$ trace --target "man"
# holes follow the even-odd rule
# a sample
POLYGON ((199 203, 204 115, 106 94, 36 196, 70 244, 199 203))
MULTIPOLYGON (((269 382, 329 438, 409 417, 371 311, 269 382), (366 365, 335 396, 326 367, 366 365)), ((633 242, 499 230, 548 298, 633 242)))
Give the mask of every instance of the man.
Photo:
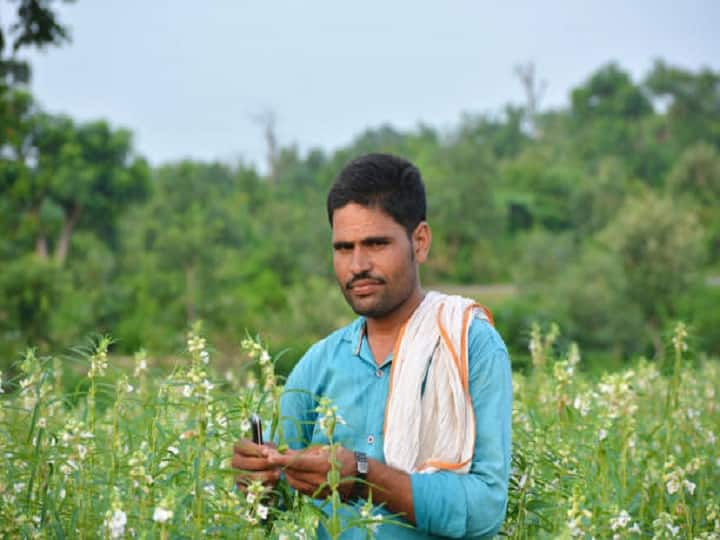
MULTIPOLYGON (((413 528, 383 523, 376 531, 377 538, 485 538, 497 534, 505 515, 510 458, 512 384, 507 350, 485 311, 470 300, 421 290, 418 267, 427 259, 432 235, 426 219, 425 191, 419 171, 408 161, 390 155, 370 154, 351 161, 339 174, 328 194, 327 209, 332 231, 334 271, 344 296, 359 318, 313 346, 296 365, 287 381, 281 404, 283 434, 291 449, 283 455, 270 447, 242 441, 236 445, 232 466, 245 471, 239 480, 258 479, 272 487, 283 473, 291 486, 311 497, 328 478, 327 430, 317 412, 319 399, 326 396, 337 408, 338 420, 332 438, 341 445, 336 456, 343 478, 356 477, 365 480, 341 483, 340 492, 347 501, 370 499, 380 507, 374 512, 398 515, 413 528)), ((350 529, 341 538, 365 538, 364 530, 350 529)))

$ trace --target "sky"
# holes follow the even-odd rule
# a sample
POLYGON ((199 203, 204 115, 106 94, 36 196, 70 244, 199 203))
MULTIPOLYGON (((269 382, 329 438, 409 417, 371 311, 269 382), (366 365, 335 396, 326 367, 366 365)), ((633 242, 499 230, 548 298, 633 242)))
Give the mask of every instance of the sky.
POLYGON ((539 109, 566 106, 570 91, 606 62, 615 61, 639 80, 658 58, 694 71, 705 66, 720 72, 720 2, 713 0, 504 1, 364 0, 360 2, 329 1, 165 0, 80 0, 60 7, 60 19, 72 28, 72 44, 29 54, 33 68, 32 91, 45 111, 68 114, 80 121, 102 118, 133 131, 136 150, 155 164, 188 158, 234 162, 240 159, 264 168, 265 145, 260 117, 272 113, 280 145, 296 144, 302 152, 317 146, 329 151, 347 144, 366 128, 389 124, 399 129, 411 129, 422 123, 449 132, 465 112, 498 114, 506 103, 522 104, 525 96, 513 68, 532 61, 539 79, 547 84, 539 109))

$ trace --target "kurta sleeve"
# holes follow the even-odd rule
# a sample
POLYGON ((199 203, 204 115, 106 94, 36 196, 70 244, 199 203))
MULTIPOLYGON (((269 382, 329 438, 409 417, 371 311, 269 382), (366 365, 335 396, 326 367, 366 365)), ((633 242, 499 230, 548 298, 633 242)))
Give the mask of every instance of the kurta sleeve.
POLYGON ((476 320, 471 324, 469 340, 469 384, 476 424, 476 442, 470 471, 466 474, 443 471, 427 474, 411 474, 411 482, 417 528, 429 534, 454 538, 490 538, 498 532, 504 520, 506 510, 510 467, 512 398, 512 386, 510 362, 507 350, 500 336, 487 321, 476 320))

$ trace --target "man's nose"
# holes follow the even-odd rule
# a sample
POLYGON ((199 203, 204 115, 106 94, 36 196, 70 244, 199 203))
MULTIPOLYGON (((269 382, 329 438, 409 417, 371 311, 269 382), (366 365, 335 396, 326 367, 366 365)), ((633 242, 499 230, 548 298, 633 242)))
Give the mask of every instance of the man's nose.
POLYGON ((351 272, 355 275, 365 272, 371 269, 372 265, 371 259, 368 255, 367 251, 360 246, 354 249, 353 251, 350 269, 351 272))

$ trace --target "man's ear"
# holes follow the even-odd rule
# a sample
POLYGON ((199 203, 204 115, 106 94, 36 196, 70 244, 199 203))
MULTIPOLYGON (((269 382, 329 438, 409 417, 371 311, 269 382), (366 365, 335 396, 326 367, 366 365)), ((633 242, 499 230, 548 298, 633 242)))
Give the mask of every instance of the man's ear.
POLYGON ((430 249, 432 238, 431 229, 426 221, 422 221, 413 232, 412 237, 412 244, 415 257, 418 263, 423 263, 427 258, 430 249))

